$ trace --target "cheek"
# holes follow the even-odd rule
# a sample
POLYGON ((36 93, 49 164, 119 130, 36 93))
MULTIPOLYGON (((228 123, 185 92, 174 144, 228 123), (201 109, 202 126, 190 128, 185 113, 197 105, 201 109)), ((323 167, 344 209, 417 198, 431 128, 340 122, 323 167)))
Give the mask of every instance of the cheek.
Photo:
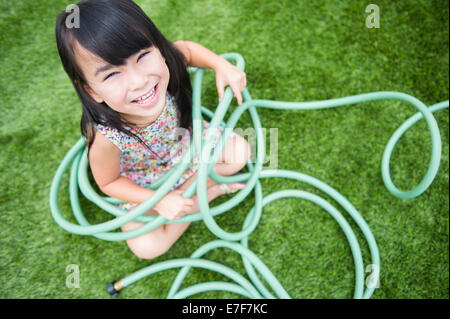
POLYGON ((165 77, 166 77, 168 83, 170 79, 170 73, 168 68, 166 64, 164 64, 165 77))
POLYGON ((126 92, 123 85, 113 85, 105 91, 105 100, 107 104, 111 106, 118 105, 122 105, 122 104, 127 102, 126 99, 126 92))
POLYGON ((168 67, 164 61, 162 64, 162 71, 167 79, 171 78, 170 77, 170 73, 168 67))
POLYGON ((170 73, 168 68, 166 64, 164 62, 163 65, 160 66, 159 72, 162 86, 160 87, 166 89, 167 89, 169 84, 170 78, 170 73))
POLYGON ((162 58, 158 59, 148 59, 143 67, 145 68, 149 75, 157 75, 168 82, 170 77, 169 72, 169 70, 165 62, 162 58))

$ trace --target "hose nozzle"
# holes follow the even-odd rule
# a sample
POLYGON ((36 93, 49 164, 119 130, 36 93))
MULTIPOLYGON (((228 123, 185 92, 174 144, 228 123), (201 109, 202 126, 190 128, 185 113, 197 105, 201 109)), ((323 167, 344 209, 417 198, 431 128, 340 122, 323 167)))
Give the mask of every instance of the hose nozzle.
POLYGON ((108 283, 107 288, 108 293, 113 297, 117 297, 120 291, 124 288, 123 284, 121 280, 117 280, 119 281, 114 281, 110 283, 108 283))

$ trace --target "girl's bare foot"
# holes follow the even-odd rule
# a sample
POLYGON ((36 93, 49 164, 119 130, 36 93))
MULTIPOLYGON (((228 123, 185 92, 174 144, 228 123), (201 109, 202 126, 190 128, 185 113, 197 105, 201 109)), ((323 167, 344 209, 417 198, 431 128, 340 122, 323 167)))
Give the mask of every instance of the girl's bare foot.
MULTIPOLYGON (((235 192, 245 187, 245 183, 230 183, 232 184, 218 184, 210 187, 207 191, 208 202, 210 202, 216 198, 222 195, 235 192), (223 186, 221 185, 225 185, 228 187, 227 188, 223 186)), ((194 204, 188 212, 185 213, 189 214, 199 212, 199 207, 197 199, 197 195, 195 195, 191 198, 194 200, 194 204)))
POLYGON ((234 193, 245 187, 245 184, 243 183, 232 183, 228 184, 220 184, 216 186, 221 190, 221 195, 226 194, 234 193))

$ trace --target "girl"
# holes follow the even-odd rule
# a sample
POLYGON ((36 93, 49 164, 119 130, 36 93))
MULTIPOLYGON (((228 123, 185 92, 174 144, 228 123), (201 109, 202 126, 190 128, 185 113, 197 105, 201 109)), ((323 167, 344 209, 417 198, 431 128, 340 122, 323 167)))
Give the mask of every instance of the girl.
MULTIPOLYGON (((168 42, 145 13, 132 0, 84 0, 77 3, 79 14, 79 27, 69 28, 66 22, 70 13, 63 11, 58 17, 56 25, 56 37, 59 55, 65 70, 72 81, 82 106, 81 130, 88 143, 90 168, 97 184, 104 194, 126 201, 119 207, 130 210, 150 197, 155 192, 145 187, 169 171, 182 158, 192 133, 192 90, 186 66, 209 68, 215 70, 218 93, 221 99, 226 85, 231 86, 238 103, 242 103, 241 92, 246 85, 246 74, 224 59, 198 44, 187 41, 168 42), (190 133, 181 140, 173 135, 176 129, 184 129, 190 133)), ((197 175, 198 155, 172 189, 146 214, 163 216, 169 220, 178 219, 186 214, 198 212, 199 208, 196 195, 189 199, 181 196, 197 175)), ((146 234, 127 240, 128 246, 138 257, 146 259, 154 258, 166 252, 188 227, 190 223, 180 223, 163 225, 146 234)), ((214 168, 215 173, 222 175, 233 175, 244 167, 250 156, 249 146, 245 139, 233 133, 214 168)), ((237 191, 246 185, 239 183, 219 185, 208 178, 208 202, 226 193, 237 191)), ((122 231, 130 231, 142 225, 137 221, 122 226, 122 231)), ((204 121, 205 133, 210 123, 204 121)))

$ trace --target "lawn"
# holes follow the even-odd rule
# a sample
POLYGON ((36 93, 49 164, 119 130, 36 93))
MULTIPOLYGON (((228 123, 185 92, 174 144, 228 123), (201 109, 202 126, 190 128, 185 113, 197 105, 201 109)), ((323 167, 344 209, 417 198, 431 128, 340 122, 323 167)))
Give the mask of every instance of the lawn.
MULTIPOLYGON (((322 0, 312 1, 197 0, 169 1, 137 1, 169 40, 188 40, 197 42, 217 53, 238 52, 245 58, 248 89, 253 98, 283 101, 305 101, 322 100, 378 91, 399 91, 416 97, 428 106, 449 99, 449 1, 394 1, 380 0, 376 2, 380 10, 380 28, 367 28, 365 7, 371 2, 322 0)), ((52 178, 64 155, 80 137, 80 103, 58 57, 54 35, 56 16, 72 2, 56 0, 0 0, 0 143, 1 147, 0 166, 0 279, 2 283, 0 298, 110 298, 105 289, 106 283, 126 276, 144 267, 161 261, 187 257, 199 247, 216 238, 202 222, 195 222, 166 254, 154 260, 140 260, 131 253, 125 242, 106 242, 93 237, 73 235, 60 228, 51 217, 48 198, 52 178), (74 263, 80 269, 80 288, 68 288, 66 268, 74 263)), ((324 110, 304 111, 284 111, 259 108, 258 113, 269 138, 269 128, 278 129, 278 168, 296 171, 315 177, 336 189, 356 207, 372 230, 380 250, 381 266, 381 282, 371 298, 449 298, 449 109, 434 113, 442 139, 442 158, 439 171, 431 186, 419 197, 407 200, 392 196, 383 185, 380 167, 384 147, 395 130, 417 110, 408 104, 392 100, 382 100, 324 110)), ((352 255, 344 234, 335 221, 319 207, 307 201, 289 198, 273 202, 264 208, 260 223, 249 239, 249 247, 270 269, 293 298, 352 298, 355 277, 352 255)), ((391 166, 393 180, 400 189, 412 189, 420 182, 427 170, 431 149, 428 129, 423 119, 405 134, 394 151, 391 166)), ((165 298, 178 270, 168 270, 146 278, 127 288, 120 294, 120 298, 165 298)), ((231 211, 216 217, 220 226, 231 233, 240 230, 245 217, 256 201, 252 195, 231 211)), ((302 189, 327 198, 323 193, 303 183, 285 179, 262 179, 263 196, 284 189, 302 189)), ((245 275, 240 256, 228 250, 218 249, 205 255, 208 259, 220 262, 245 275)), ((202 91, 202 104, 212 111, 217 105, 217 93, 213 71, 207 69, 202 91)), ((225 280, 223 276, 204 270, 196 269, 191 272, 182 287, 205 281, 225 280)), ((98 223, 112 218, 83 198, 81 204, 91 222, 98 223)), ((67 196, 67 175, 60 194, 60 205, 65 217, 74 222, 67 196)), ((231 293, 214 291, 193 296, 197 298, 241 298, 231 293)), ((370 263, 369 250, 360 231, 353 227, 362 249, 365 265, 370 263)), ((246 112, 236 126, 244 129, 252 126, 250 117, 246 112)), ((211 202, 213 206, 228 200, 228 195, 211 202)), ((356 226, 342 209, 351 225, 356 226)), ((231 110, 238 105, 234 99, 231 110)))

